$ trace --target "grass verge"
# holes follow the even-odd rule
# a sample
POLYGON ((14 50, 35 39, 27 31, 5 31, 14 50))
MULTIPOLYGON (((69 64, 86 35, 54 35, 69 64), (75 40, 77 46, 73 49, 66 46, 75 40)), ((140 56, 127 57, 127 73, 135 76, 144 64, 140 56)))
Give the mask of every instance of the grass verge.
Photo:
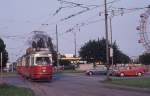
POLYGON ((17 87, 12 85, 10 85, 3 83, 4 84, 0 84, 0 96, 34 96, 34 94, 32 90, 30 89, 25 88, 21 87, 17 87))
POLYGON ((131 86, 135 87, 148 88, 150 89, 150 77, 145 78, 147 77, 143 78, 131 78, 118 80, 106 81, 104 81, 104 83, 115 84, 120 85, 131 86))

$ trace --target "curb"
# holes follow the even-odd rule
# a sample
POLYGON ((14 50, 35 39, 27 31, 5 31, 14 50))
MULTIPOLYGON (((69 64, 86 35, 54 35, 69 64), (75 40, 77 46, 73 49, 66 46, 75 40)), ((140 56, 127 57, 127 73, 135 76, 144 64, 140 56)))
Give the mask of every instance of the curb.
POLYGON ((122 85, 106 84, 101 83, 103 87, 111 89, 123 90, 128 91, 132 91, 133 92, 134 91, 142 93, 150 93, 150 89, 146 88, 140 88, 134 87, 130 87, 122 85))

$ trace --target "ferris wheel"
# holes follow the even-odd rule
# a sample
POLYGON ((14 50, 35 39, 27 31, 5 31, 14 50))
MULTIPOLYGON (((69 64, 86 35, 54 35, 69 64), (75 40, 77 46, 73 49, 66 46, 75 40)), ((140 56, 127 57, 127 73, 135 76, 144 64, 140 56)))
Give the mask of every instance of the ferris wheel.
POLYGON ((150 53, 150 39, 149 41, 150 37, 150 19, 149 21, 150 17, 149 19, 150 15, 150 5, 149 5, 147 10, 146 10, 144 14, 143 12, 140 16, 140 24, 137 28, 137 29, 139 32, 140 39, 139 39, 138 43, 141 43, 144 47, 145 48, 147 53, 150 53))

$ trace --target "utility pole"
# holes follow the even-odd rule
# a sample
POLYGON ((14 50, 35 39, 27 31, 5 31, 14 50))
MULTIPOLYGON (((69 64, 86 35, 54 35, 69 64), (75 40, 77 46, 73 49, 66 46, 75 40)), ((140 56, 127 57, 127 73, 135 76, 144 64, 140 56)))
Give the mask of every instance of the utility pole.
POLYGON ((14 72, 14 64, 12 62, 12 72, 14 72))
POLYGON ((74 64, 75 62, 74 67, 74 71, 75 69, 76 64, 77 66, 77 59, 76 61, 77 54, 76 50, 77 52, 77 43, 76 32, 78 29, 78 24, 75 26, 76 28, 75 27, 76 31, 75 29, 73 33, 74 35, 74 52, 75 56, 75 60, 74 64))
POLYGON ((3 73, 2 62, 3 58, 2 57, 2 51, 0 54, 1 60, 0 65, 1 63, 1 82, 3 77, 3 75, 2 77, 3 73))
MULTIPOLYGON (((77 50, 76 46, 77 48, 76 39, 76 30, 74 30, 74 47, 75 57, 76 59, 76 55, 78 55, 76 53, 76 48, 77 50)), ((78 25, 75 26, 78 28, 78 25)))
POLYGON ((110 52, 111 62, 111 66, 113 66, 113 46, 112 42, 113 44, 112 39, 112 19, 110 17, 109 21, 110 19, 110 37, 111 35, 110 39, 111 45, 110 52))
POLYGON ((104 0, 105 10, 105 28, 106 42, 106 57, 107 71, 108 71, 107 74, 107 78, 105 79, 109 80, 110 79, 109 68, 110 67, 109 64, 109 48, 108 44, 109 46, 108 33, 108 19, 107 6, 107 0, 104 0))
POLYGON ((57 68, 59 65, 59 52, 58 49, 59 51, 58 47, 59 49, 58 42, 58 35, 57 24, 56 25, 56 39, 57 51, 57 68))

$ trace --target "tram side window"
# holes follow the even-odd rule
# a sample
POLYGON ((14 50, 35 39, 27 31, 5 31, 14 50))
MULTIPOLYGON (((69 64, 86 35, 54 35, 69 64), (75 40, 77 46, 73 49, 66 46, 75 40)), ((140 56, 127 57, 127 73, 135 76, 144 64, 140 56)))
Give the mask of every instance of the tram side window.
POLYGON ((27 57, 26 60, 26 67, 28 67, 30 63, 30 57, 27 57))
POLYGON ((21 66, 26 66, 26 60, 27 59, 23 58, 22 57, 21 66))
POLYGON ((36 64, 41 65, 41 64, 44 65, 50 64, 51 62, 49 57, 37 57, 36 60, 36 64))
POLYGON ((31 66, 35 65, 34 64, 34 57, 31 57, 31 66))

